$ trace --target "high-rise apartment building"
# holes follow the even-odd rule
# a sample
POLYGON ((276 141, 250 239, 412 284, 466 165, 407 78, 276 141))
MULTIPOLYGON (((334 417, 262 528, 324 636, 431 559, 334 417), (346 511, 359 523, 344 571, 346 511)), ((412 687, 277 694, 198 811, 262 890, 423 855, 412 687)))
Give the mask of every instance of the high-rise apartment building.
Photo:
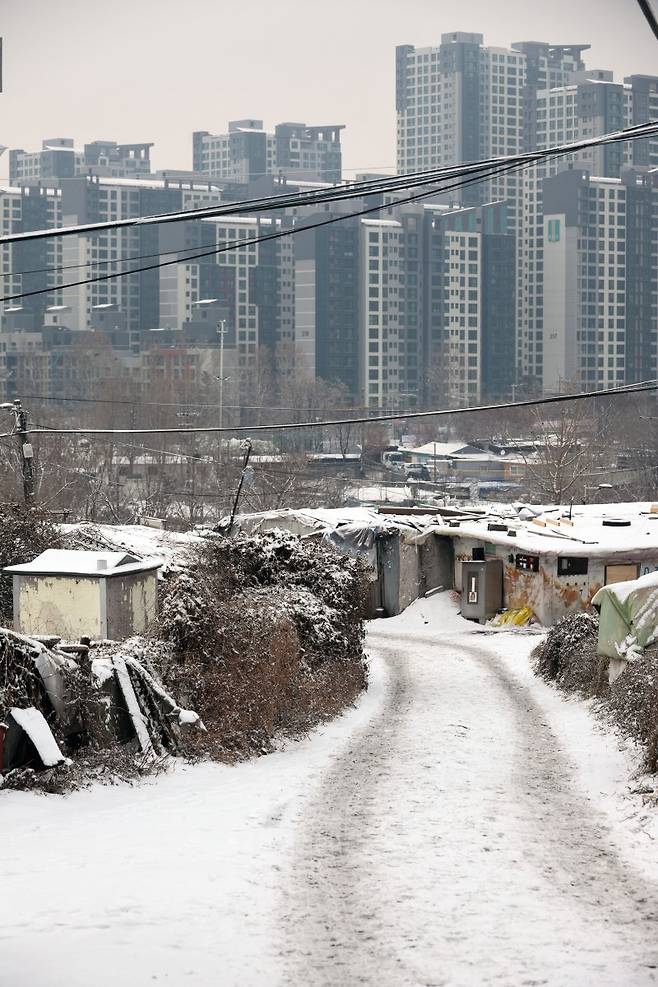
POLYGON ((265 348, 273 358, 280 354, 282 363, 291 359, 290 353, 294 344, 294 265, 292 244, 285 238, 268 240, 259 243, 254 241, 275 234, 292 221, 288 218, 270 214, 266 216, 225 216, 204 222, 213 232, 213 239, 216 246, 232 248, 220 252, 209 262, 223 270, 224 279, 220 299, 233 314, 235 338, 239 368, 247 373, 257 365, 260 354, 265 348))
MULTIPOLYGON (((40 239, 0 245, 0 285, 3 297, 9 299, 0 306, 3 311, 20 309, 22 322, 31 326, 40 326, 46 308, 60 301, 55 285, 59 282, 56 269, 62 262, 62 240, 40 239), (12 300, 12 296, 39 291, 51 287, 53 291, 12 300)), ((61 194, 58 188, 45 186, 11 187, 0 187, 0 236, 61 226, 61 194)))
MULTIPOLYGON (((514 42, 509 49, 485 48, 481 34, 442 34, 440 46, 431 48, 397 47, 396 56, 397 155, 399 172, 405 173, 539 149, 599 135, 658 118, 658 77, 634 75, 621 84, 614 81, 611 71, 587 69, 582 58, 589 45, 553 45, 531 41, 514 42)), ((648 139, 626 144, 611 144, 556 158, 483 182, 475 182, 448 194, 465 205, 503 199, 508 201, 508 229, 516 236, 516 381, 530 389, 541 389, 551 377, 551 371, 544 372, 545 320, 543 181, 573 164, 586 169, 592 177, 619 178, 624 166, 651 168, 658 164, 658 141, 648 139)))
POLYGON ((593 177, 585 169, 573 168, 546 179, 543 184, 544 214, 544 337, 543 390, 558 392, 564 382, 576 381, 586 389, 620 386, 657 375, 658 316, 658 175, 626 168, 620 178, 593 177))
POLYGON ((264 130, 262 120, 246 119, 229 122, 228 134, 212 134, 206 131, 195 132, 193 136, 193 169, 199 174, 207 175, 216 180, 224 180, 246 184, 263 176, 281 174, 295 180, 317 180, 329 183, 340 182, 342 175, 342 161, 340 135, 343 125, 309 126, 303 123, 279 123, 271 134, 264 130))
MULTIPOLYGON (((221 191, 206 184, 178 183, 152 179, 121 179, 82 177, 61 181, 61 215, 64 226, 119 220, 215 204, 221 200, 221 191)), ((158 269, 136 271, 125 276, 62 289, 62 302, 69 307, 72 328, 83 330, 90 328, 94 310, 99 305, 113 305, 122 313, 131 348, 139 348, 141 334, 160 327, 160 278, 163 277, 163 288, 172 289, 166 275, 173 271, 178 284, 182 281, 182 299, 178 310, 182 320, 191 318, 191 305, 203 295, 199 261, 158 269)), ((166 226, 146 225, 104 229, 88 235, 69 236, 63 239, 62 257, 64 265, 77 265, 80 271, 90 270, 95 274, 149 266, 149 259, 155 262, 161 249, 181 252, 188 245, 183 234, 176 244, 171 240, 172 230, 166 226)))
POLYGON ((423 350, 422 361, 425 377, 418 380, 418 390, 435 403, 442 398, 457 406, 472 404, 484 398, 502 397, 509 394, 514 377, 515 307, 515 240, 509 229, 506 203, 493 203, 485 206, 451 210, 427 206, 425 218, 423 350))
MULTIPOLYGON (((620 143, 591 148, 558 158, 551 158, 524 170, 522 220, 519 237, 518 326, 518 353, 519 380, 535 388, 543 387, 551 377, 550 371, 544 372, 544 349, 547 344, 544 308, 547 297, 543 268, 545 245, 543 190, 545 179, 573 166, 585 168, 592 177, 619 178, 625 165, 643 162, 647 167, 658 154, 655 139, 624 144, 620 143)), ((584 69, 574 73, 567 84, 537 92, 535 146, 541 150, 562 143, 597 136, 647 121, 650 113, 658 111, 655 101, 658 78, 631 77, 623 84, 614 83, 612 73, 600 70, 588 71, 584 69)))
POLYGON ((359 224, 359 263, 361 274, 359 281, 359 389, 365 404, 370 407, 397 407, 400 401, 399 368, 401 245, 403 226, 397 219, 360 219, 359 224))
MULTIPOLYGON (((441 45, 430 48, 415 48, 410 45, 399 46, 396 52, 397 170, 404 174, 521 152, 524 140, 524 91, 526 84, 526 60, 523 53, 510 49, 484 47, 482 34, 455 32, 441 35, 441 45)), ((514 228, 519 177, 514 173, 507 173, 494 178, 456 188, 447 193, 449 200, 469 205, 506 198, 511 200, 509 223, 514 228)))

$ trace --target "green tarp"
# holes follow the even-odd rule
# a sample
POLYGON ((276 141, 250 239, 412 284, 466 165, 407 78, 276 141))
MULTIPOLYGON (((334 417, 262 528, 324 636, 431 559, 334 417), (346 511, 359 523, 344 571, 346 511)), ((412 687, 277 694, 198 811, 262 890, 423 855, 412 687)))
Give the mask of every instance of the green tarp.
POLYGON ((658 638, 658 572, 651 572, 636 580, 617 583, 605 586, 597 592, 592 601, 593 605, 600 607, 600 619, 597 650, 599 654, 614 659, 632 660, 658 638))

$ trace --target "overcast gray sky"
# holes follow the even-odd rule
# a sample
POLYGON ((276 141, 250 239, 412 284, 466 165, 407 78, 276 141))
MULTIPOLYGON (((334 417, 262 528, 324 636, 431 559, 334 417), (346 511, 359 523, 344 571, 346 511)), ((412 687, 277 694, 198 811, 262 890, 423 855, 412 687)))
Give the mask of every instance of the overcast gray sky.
MULTIPOLYGON (((345 168, 393 167, 395 162, 394 53, 395 44, 434 45, 443 31, 482 31, 486 44, 506 46, 516 40, 543 40, 555 43, 592 43, 588 66, 613 69, 619 82, 630 72, 658 74, 658 45, 634 0, 334 0, 318 3, 308 0, 113 0, 1 0, 0 35, 4 36, 4 92, 0 97, 0 145, 37 149, 43 137, 72 136, 78 145, 94 139, 155 142, 153 156, 156 167, 191 168, 191 133, 198 128, 221 133, 228 119, 262 116, 267 128, 282 120, 344 124, 345 168)), ((0 177, 7 174, 7 155, 0 159, 0 177)))

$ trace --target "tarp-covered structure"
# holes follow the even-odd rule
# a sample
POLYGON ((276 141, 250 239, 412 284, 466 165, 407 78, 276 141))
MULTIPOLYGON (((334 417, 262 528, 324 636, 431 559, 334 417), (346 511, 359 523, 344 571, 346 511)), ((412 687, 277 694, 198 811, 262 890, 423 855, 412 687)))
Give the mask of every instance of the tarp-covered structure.
POLYGON ((601 609, 597 650, 599 654, 611 659, 610 677, 612 681, 623 669, 626 662, 634 659, 658 639, 658 572, 651 572, 639 578, 604 586, 597 592, 592 601, 593 605, 601 609))

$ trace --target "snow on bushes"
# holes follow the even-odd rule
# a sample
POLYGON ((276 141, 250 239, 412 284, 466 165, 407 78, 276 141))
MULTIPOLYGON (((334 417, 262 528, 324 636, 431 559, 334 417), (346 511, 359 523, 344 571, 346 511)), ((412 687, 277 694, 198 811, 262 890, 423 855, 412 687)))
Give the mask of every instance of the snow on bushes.
POLYGON ((587 696, 598 695, 607 688, 607 659, 597 655, 598 617, 582 612, 566 615, 550 630, 545 640, 533 652, 537 672, 543 677, 553 681, 560 687, 568 691, 574 691, 587 696))
POLYGON ((647 744, 646 769, 651 772, 658 772, 658 652, 654 649, 646 651, 629 664, 610 687, 607 703, 614 722, 618 725, 629 735, 647 744))
POLYGON ((277 733, 295 734, 334 714, 354 700, 366 684, 363 619, 367 594, 367 572, 362 561, 339 554, 323 544, 278 531, 259 534, 212 538, 191 562, 188 570, 170 579, 163 596, 159 633, 172 644, 173 653, 159 668, 166 681, 202 716, 209 733, 194 740, 199 748, 214 755, 233 757, 270 749, 277 733))
POLYGON ((608 679, 608 659, 597 654, 598 616, 585 613, 576 613, 565 616, 550 630, 545 639, 532 653, 537 674, 553 682, 561 689, 595 699, 599 714, 623 732, 646 745, 646 758, 644 767, 651 772, 658 771, 658 649, 648 650, 629 663, 619 677, 610 685, 608 679))

